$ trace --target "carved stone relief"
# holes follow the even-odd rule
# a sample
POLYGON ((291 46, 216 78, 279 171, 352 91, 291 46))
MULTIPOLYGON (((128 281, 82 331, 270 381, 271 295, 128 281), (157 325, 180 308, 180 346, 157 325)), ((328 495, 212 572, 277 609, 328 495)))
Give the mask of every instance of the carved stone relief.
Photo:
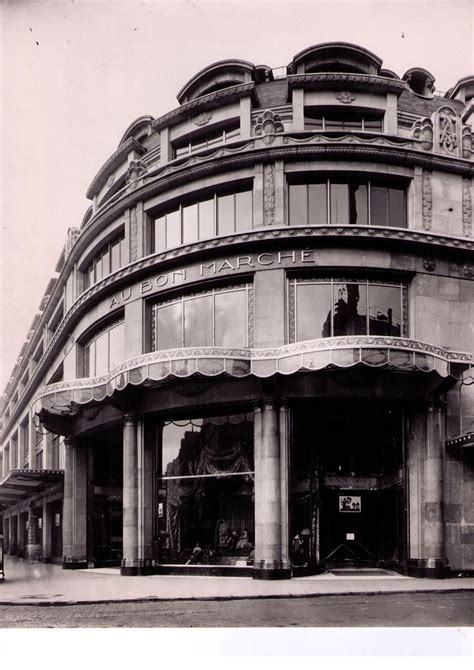
POLYGON ((473 142, 471 130, 469 126, 463 126, 462 131, 462 157, 466 159, 471 159, 472 155, 473 142))
POLYGON ((356 98, 356 96, 352 93, 348 91, 341 91, 335 94, 335 96, 338 101, 344 104, 351 104, 356 98))
POLYGON ((462 210, 463 232, 463 236, 470 237, 472 234, 472 202, 471 181, 472 180, 468 177, 463 178, 462 199, 462 210))
POLYGON ((426 230, 430 230, 432 226, 432 181, 431 183, 432 173, 430 170, 423 169, 422 174, 422 205, 423 227, 426 230))
POLYGON ((129 165, 126 178, 126 183, 133 188, 138 187, 138 182, 147 172, 147 168, 144 162, 140 160, 132 160, 129 165))
POLYGON ((434 259, 430 258, 426 258, 424 259, 423 260, 423 267, 429 272, 433 272, 436 268, 436 262, 434 259))
POLYGON ((458 118, 453 110, 448 107, 441 107, 437 113, 437 121, 438 131, 437 138, 439 146, 441 150, 451 154, 455 153, 459 143, 457 127, 458 127, 458 118))
POLYGON ((65 260, 69 255, 74 245, 80 234, 80 229, 76 227, 70 227, 67 232, 67 236, 65 248, 65 260))
POLYGON ((262 115, 257 118, 257 122, 255 128, 255 135, 261 136, 265 144, 272 144, 274 141, 276 133, 284 132, 284 127, 279 115, 270 110, 266 110, 262 115))
POLYGON ((411 133, 413 137, 421 142, 421 147, 426 151, 431 151, 433 147, 433 124, 431 118, 426 117, 418 120, 412 125, 411 133))
POLYGON ((264 225, 273 225, 275 221, 275 177, 273 164, 264 165, 263 172, 263 193, 264 215, 264 225))
POLYGON ((212 113, 208 111, 206 112, 201 112, 194 120, 194 124, 197 126, 202 126, 207 124, 212 118, 212 113))

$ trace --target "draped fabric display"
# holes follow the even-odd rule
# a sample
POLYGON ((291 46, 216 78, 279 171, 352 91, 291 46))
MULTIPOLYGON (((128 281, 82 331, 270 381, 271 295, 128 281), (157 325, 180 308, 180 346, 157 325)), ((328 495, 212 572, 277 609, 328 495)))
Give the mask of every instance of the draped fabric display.
POLYGON ((253 485, 253 416, 243 414, 230 417, 216 417, 167 423, 163 429, 162 450, 162 476, 159 481, 159 501, 162 505, 162 516, 157 520, 161 547, 160 561, 179 563, 196 560, 206 563, 235 564, 236 560, 247 557, 253 546, 254 520, 253 485), (197 543, 202 552, 193 553, 197 543))

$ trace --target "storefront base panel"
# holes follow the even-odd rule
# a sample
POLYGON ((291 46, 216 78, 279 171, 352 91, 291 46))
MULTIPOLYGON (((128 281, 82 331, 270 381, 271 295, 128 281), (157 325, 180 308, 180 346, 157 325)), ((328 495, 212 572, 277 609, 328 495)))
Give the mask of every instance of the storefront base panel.
POLYGON ((154 568, 154 573, 161 575, 183 575, 206 576, 220 576, 243 577, 249 577, 253 576, 253 569, 249 566, 207 566, 203 565, 197 566, 183 565, 185 566, 167 565, 161 565, 154 568))
POLYGON ((449 565, 446 559, 409 559, 407 567, 407 575, 411 577, 421 578, 444 579, 450 576, 450 570, 449 565))
POLYGON ((71 570, 84 569, 88 567, 87 559, 70 558, 68 557, 63 559, 62 564, 62 568, 66 570, 71 570))
POLYGON ((269 569, 261 568, 263 569, 254 568, 253 575, 252 575, 254 579, 267 580, 277 580, 290 579, 292 575, 290 568, 269 569))

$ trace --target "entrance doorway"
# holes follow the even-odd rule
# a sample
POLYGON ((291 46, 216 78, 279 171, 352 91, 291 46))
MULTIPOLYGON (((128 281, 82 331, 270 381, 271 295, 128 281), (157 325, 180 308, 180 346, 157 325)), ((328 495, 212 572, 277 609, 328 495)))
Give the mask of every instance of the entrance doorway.
POLYGON ((360 402, 348 401, 308 403, 293 410, 290 468, 290 552, 296 573, 301 569, 344 567, 397 566, 405 560, 405 545, 403 414, 401 409, 375 402, 360 402))

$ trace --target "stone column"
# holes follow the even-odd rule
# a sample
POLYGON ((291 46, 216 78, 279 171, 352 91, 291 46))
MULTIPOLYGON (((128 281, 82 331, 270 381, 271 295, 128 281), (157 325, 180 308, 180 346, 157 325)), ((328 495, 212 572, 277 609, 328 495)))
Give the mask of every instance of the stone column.
POLYGON ((443 404, 438 402, 430 405, 425 412, 414 413, 411 418, 411 429, 409 435, 408 456, 410 539, 408 567, 409 574, 413 576, 441 578, 446 577, 448 570, 445 542, 443 480, 443 463, 445 443, 445 417, 443 404))
POLYGON ((87 448, 81 445, 71 438, 65 438, 64 500, 63 505, 63 569, 73 569, 87 567, 87 448))
POLYGON ((26 558, 33 561, 39 559, 41 551, 41 545, 39 535, 38 522, 38 518, 33 507, 30 507, 28 511, 28 530, 26 550, 26 558))
POLYGON ((255 414, 255 548, 254 578, 265 579, 280 579, 290 577, 290 568, 284 561, 282 555, 282 493, 280 451, 280 423, 279 410, 274 399, 267 399, 263 402, 262 409, 256 407, 255 414))
POLYGON ((52 448, 53 436, 49 431, 44 434, 43 449, 43 469, 52 470, 52 448))
POLYGON ((44 498, 43 502, 42 525, 42 561, 50 564, 52 556, 52 524, 53 522, 51 512, 51 507, 44 498))
POLYGON ((18 516, 18 548, 17 555, 22 558, 25 558, 25 527, 24 518, 21 512, 18 516))
POLYGON ((135 415, 124 415, 123 434, 123 554, 121 570, 121 575, 138 575, 138 460, 137 437, 137 424, 135 415))
POLYGON ((18 517, 19 516, 15 515, 10 517, 10 555, 17 555, 18 551, 18 541, 17 543, 18 535, 18 517))
POLYGON ((138 462, 137 466, 138 504, 138 575, 151 574, 153 563, 153 458, 155 433, 154 426, 138 422, 138 462))
POLYGON ((283 569, 291 570, 291 563, 289 553, 289 462, 288 439, 288 407, 283 403, 280 408, 280 414, 279 418, 280 424, 280 473, 281 495, 281 557, 283 569))

